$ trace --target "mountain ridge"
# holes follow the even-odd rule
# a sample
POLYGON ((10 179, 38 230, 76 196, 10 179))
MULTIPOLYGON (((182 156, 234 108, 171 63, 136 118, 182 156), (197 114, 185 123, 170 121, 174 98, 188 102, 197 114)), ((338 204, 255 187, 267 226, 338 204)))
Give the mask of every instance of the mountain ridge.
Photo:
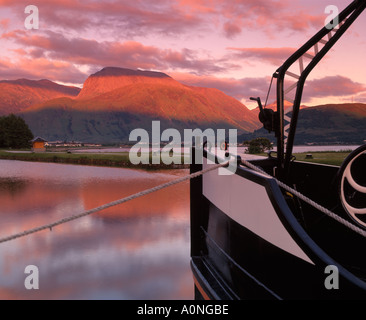
MULTIPOLYGON (((360 145, 365 143, 366 139, 366 104, 362 103, 344 103, 340 104, 327 104, 309 107, 305 107, 300 110, 295 137, 295 145, 303 145, 311 143, 320 144, 353 144, 360 145)), ((248 134, 244 133, 238 137, 238 143, 260 137, 264 137, 269 139, 275 143, 277 142, 273 134, 262 128, 248 134)))
MULTIPOLYGON (((184 85, 163 72, 135 70, 113 67, 106 67, 91 75, 85 80, 83 88, 63 86, 46 79, 36 80, 21 79, 0 81, 0 114, 16 113, 24 118, 35 135, 51 140, 75 140, 87 142, 115 143, 128 141, 129 134, 133 129, 140 128, 150 131, 153 120, 161 120, 161 128, 175 128, 179 130, 200 128, 225 129, 236 128, 241 136, 239 142, 244 137, 266 136, 274 140, 272 135, 262 129, 258 119, 258 109, 250 110, 236 99, 225 94, 217 89, 184 85)), ((366 104, 330 104, 312 107, 302 106, 295 143, 321 142, 326 143, 363 141, 366 137, 364 126, 366 119, 366 104)))
POLYGON ((76 97, 60 97, 35 104, 20 113, 37 135, 42 135, 47 139, 52 138, 96 141, 101 142, 109 142, 126 141, 131 130, 141 128, 148 130, 153 120, 162 120, 162 127, 179 128, 179 130, 200 128, 203 130, 207 128, 237 129, 241 132, 251 131, 259 127, 259 122, 256 116, 238 100, 225 94, 217 89, 195 87, 182 84, 164 73, 152 71, 131 70, 121 68, 107 67, 89 76, 84 83, 83 87, 76 97), (52 117, 56 117, 63 126, 58 125, 52 117), (89 140, 86 133, 90 134, 89 140))
POLYGON ((17 113, 23 111, 33 105, 54 98, 67 96, 68 97, 76 97, 79 93, 81 89, 76 87, 60 85, 47 79, 38 80, 20 79, 15 80, 0 80, 0 115, 5 115, 11 113, 17 113))

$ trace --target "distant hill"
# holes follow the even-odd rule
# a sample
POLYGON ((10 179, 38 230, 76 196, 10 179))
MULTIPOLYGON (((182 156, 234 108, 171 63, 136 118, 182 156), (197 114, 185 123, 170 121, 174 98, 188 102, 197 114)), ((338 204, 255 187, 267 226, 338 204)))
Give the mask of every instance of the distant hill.
POLYGON ((312 142, 341 143, 350 144, 361 144, 366 138, 366 104, 330 104, 302 110, 299 120, 299 126, 297 132, 298 136, 295 142, 299 143, 312 142))
MULTIPOLYGON (((366 139, 366 104, 356 103, 352 104, 331 104, 304 108, 300 111, 295 139, 295 144, 299 145, 308 143, 331 144, 363 144, 366 139)), ((262 128, 249 134, 244 134, 239 137, 239 142, 251 139, 257 137, 266 137, 275 142, 274 134, 267 131, 262 128)))
POLYGON ((152 120, 161 120, 161 130, 168 128, 177 128, 182 134, 184 129, 206 128, 221 129, 235 128, 242 132, 249 132, 259 127, 259 122, 256 116, 240 102, 216 89, 185 86, 164 73, 116 68, 105 68, 90 76, 85 82, 83 88, 76 98, 57 98, 30 107, 21 114, 34 132, 38 135, 50 140, 68 140, 89 141, 103 143, 128 141, 129 134, 133 129, 140 128, 150 131, 152 120))
POLYGON ((0 115, 5 115, 11 113, 17 113, 22 111, 35 104, 59 97, 75 97, 80 93, 80 88, 66 86, 60 85, 45 79, 37 81, 24 79, 17 80, 4 80, 0 81, 0 115))
MULTIPOLYGON (((274 134, 262 129, 258 119, 258 109, 251 111, 237 100, 216 89, 187 86, 182 84, 164 73, 111 67, 106 67, 88 77, 82 88, 63 86, 47 80, 36 81, 24 79, 12 81, 0 81, 0 115, 16 113, 22 116, 36 136, 40 136, 50 141, 57 140, 72 140, 85 142, 112 143, 128 142, 129 134, 133 129, 140 128, 150 131, 152 120, 161 120, 161 131, 170 128, 176 128, 183 134, 183 129, 226 129, 237 128, 239 135, 238 142, 260 136, 267 137, 275 142, 274 134)), ((332 104, 314 107, 301 107, 295 144, 316 143, 326 143, 361 144, 366 138, 366 104, 332 104)))

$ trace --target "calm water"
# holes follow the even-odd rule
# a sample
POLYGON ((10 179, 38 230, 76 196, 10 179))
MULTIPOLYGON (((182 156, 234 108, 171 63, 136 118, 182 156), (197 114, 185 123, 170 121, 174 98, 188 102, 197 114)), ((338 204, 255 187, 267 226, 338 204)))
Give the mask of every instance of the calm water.
MULTIPOLYGON (((356 145, 333 145, 317 146, 306 145, 302 146, 294 146, 293 151, 295 153, 307 152, 326 151, 347 151, 354 150, 360 146, 356 145)), ((102 148, 98 149, 85 149, 73 150, 74 153, 110 153, 127 152, 131 149, 127 148, 102 148)), ((246 152, 246 147, 237 147, 238 154, 246 152)), ((190 148, 182 148, 182 153, 189 153, 190 148)), ((143 152, 151 151, 151 149, 146 148, 142 148, 143 152)), ((276 147, 273 149, 276 150, 276 147)))
MULTIPOLYGON (((189 183, 184 183, 129 202, 55 228, 51 231, 44 231, 0 245, 0 299, 180 299, 193 299, 193 282, 189 264, 189 183), (39 269, 39 290, 26 290, 24 283, 27 276, 24 272, 27 265, 36 265, 39 269)), ((63 217, 78 213, 187 174, 188 170, 177 170, 153 172, 125 169, 25 162, 0 160, 0 238, 58 220, 63 217)))

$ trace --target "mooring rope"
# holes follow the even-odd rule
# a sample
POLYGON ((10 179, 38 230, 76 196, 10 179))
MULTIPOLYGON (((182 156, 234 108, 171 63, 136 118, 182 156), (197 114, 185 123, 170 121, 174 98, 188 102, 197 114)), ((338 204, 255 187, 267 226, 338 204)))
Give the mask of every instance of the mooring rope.
POLYGON ((51 230, 55 227, 81 218, 92 214, 111 207, 124 203, 143 196, 169 187, 186 181, 200 176, 208 172, 215 170, 219 168, 228 166, 231 161, 226 161, 226 162, 213 166, 189 175, 168 182, 149 189, 144 190, 142 191, 126 197, 106 204, 75 215, 70 216, 48 224, 31 229, 9 236, 0 239, 0 244, 23 237, 45 230, 51 230))
MULTIPOLYGON (((45 230, 51 230, 55 227, 81 218, 103 210, 132 200, 163 189, 198 177, 208 172, 213 171, 222 167, 227 167, 231 161, 225 161, 226 162, 212 166, 200 171, 168 182, 149 189, 144 190, 126 197, 103 205, 83 212, 82 213, 66 217, 57 221, 18 233, 6 237, 0 238, 0 244, 36 233, 45 230)), ((274 180, 279 186, 320 211, 362 236, 366 238, 366 231, 359 228, 353 224, 307 197, 274 177, 268 174, 260 168, 245 160, 241 159, 241 164, 274 180)), ((236 159, 232 161, 238 161, 236 159)))
POLYGON ((246 166, 266 176, 266 177, 274 179, 277 184, 282 188, 291 193, 297 197, 333 219, 347 227, 353 231, 366 238, 366 231, 349 222, 333 212, 317 203, 291 187, 272 176, 267 173, 260 168, 254 165, 248 161, 241 159, 241 163, 246 166))

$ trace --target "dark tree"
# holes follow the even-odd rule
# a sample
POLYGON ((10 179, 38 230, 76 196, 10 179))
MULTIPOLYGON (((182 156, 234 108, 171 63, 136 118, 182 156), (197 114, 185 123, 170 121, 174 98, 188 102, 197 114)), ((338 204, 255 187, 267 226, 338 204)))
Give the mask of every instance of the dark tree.
POLYGON ((6 116, 0 117, 0 148, 11 148, 15 149, 24 148, 28 148, 30 145, 30 141, 34 138, 33 134, 26 123, 23 118, 20 117, 13 114, 6 116))
POLYGON ((273 149, 272 144, 269 139, 265 138, 256 138, 249 141, 246 141, 242 144, 244 144, 244 146, 248 147, 248 153, 251 154, 255 154, 262 153, 265 151, 273 149))

